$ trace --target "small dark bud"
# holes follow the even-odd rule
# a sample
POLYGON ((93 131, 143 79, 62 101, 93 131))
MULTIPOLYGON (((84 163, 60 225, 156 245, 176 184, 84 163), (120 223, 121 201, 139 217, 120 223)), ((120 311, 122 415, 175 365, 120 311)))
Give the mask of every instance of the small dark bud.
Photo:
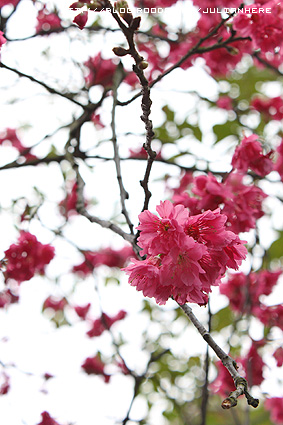
POLYGON ((72 10, 77 10, 83 7, 84 5, 84 3, 77 1, 79 2, 75 2, 68 7, 72 10))
POLYGON ((114 54, 120 57, 127 55, 130 52, 122 47, 115 47, 111 50, 115 53, 114 54))
POLYGON ((138 65, 139 69, 143 70, 147 68, 148 66, 148 62, 147 62, 143 60, 144 61, 141 61, 138 65))
POLYGON ((131 23, 130 26, 130 28, 134 31, 138 30, 140 25, 141 19, 140 15, 139 17, 134 18, 131 23))

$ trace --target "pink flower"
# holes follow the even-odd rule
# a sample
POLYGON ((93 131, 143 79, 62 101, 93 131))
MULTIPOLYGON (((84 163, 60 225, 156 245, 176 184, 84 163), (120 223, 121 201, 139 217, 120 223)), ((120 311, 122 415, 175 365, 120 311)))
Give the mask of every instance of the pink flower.
POLYGON ((228 96, 221 96, 216 102, 216 104, 219 108, 227 110, 233 110, 233 106, 232 99, 228 96))
POLYGON ((237 273, 230 275, 230 276, 227 282, 221 284, 220 288, 220 292, 228 297, 231 306, 233 310, 243 313, 247 312, 248 313, 256 311, 256 307, 261 306, 260 297, 263 295, 269 295, 276 284, 281 274, 281 271, 273 272, 267 270, 263 270, 257 273, 252 272, 247 275, 243 273, 237 273))
POLYGON ((263 381, 263 368, 265 364, 262 359, 258 352, 258 348, 259 348, 261 344, 253 340, 251 347, 244 359, 241 359, 240 361, 245 371, 245 375, 250 387, 256 385, 260 385, 263 381))
POLYGON ((103 375, 105 383, 109 383, 110 379, 110 375, 106 374, 104 371, 105 366, 103 362, 101 360, 99 355, 98 354, 95 356, 86 358, 86 359, 82 365, 82 367, 87 374, 103 375))
POLYGON ((87 86, 101 85, 104 87, 112 87, 113 79, 116 68, 116 64, 110 59, 103 59, 100 53, 93 57, 89 58, 84 64, 88 69, 88 73, 85 78, 87 86))
POLYGON ((37 425, 59 425, 59 423, 53 419, 47 411, 43 411, 45 412, 41 413, 42 421, 37 425))
POLYGON ((116 322, 125 318, 127 313, 123 310, 121 310, 113 317, 108 316, 106 313, 102 313, 101 317, 93 321, 92 326, 92 328, 86 334, 90 337, 100 336, 105 330, 109 330, 115 322, 116 322))
POLYGON ((161 218, 152 213, 147 210, 141 213, 139 216, 140 223, 137 229, 142 231, 138 239, 138 243, 141 248, 144 248, 140 255, 144 255, 148 254, 151 255, 166 254, 170 249, 171 245, 176 243, 184 234, 183 226, 186 220, 189 216, 188 210, 181 205, 174 206, 170 201, 160 202, 160 204, 156 209, 161 218))
POLYGON ((267 155, 263 155, 262 148, 257 135, 253 134, 253 135, 243 138, 239 146, 236 147, 235 152, 232 159, 232 164, 233 168, 244 173, 246 173, 249 168, 254 171, 258 175, 263 177, 270 173, 273 169, 273 164, 270 155, 274 152, 270 151, 267 155))
POLYGON ((222 211, 227 217, 227 227, 235 233, 245 232, 255 227, 256 220, 264 214, 261 208, 262 202, 267 195, 259 188, 254 185, 245 185, 242 183, 243 175, 235 172, 229 174, 228 178, 223 182, 219 182, 211 173, 195 177, 189 184, 188 190, 196 196, 191 196, 186 192, 180 193, 179 188, 174 189, 173 201, 177 204, 181 204, 189 208, 191 214, 195 215, 210 209, 213 210, 223 204, 222 211))
POLYGON ((275 398, 270 398, 265 401, 265 408, 271 412, 271 420, 276 424, 282 424, 283 422, 283 397, 273 397, 275 398))
POLYGON ((282 30, 283 10, 282 5, 275 0, 270 1, 265 3, 265 8, 271 8, 271 13, 251 13, 252 8, 258 9, 257 4, 250 5, 246 8, 248 13, 238 13, 233 20, 233 27, 237 32, 238 35, 245 37, 250 36, 252 40, 252 46, 253 50, 260 49, 263 53, 268 52, 274 52, 276 48, 282 47, 282 39, 281 34, 282 30))
POLYGON ((44 245, 39 242, 34 235, 27 232, 21 232, 18 240, 18 244, 12 244, 9 249, 5 251, 5 255, 7 262, 5 274, 5 280, 13 279, 20 283, 31 279, 35 273, 43 274, 46 266, 53 259, 55 252, 54 248, 48 244, 44 245))
POLYGON ((261 303, 260 305, 255 307, 253 310, 253 314, 267 327, 271 327, 276 326, 283 330, 283 305, 279 304, 280 305, 268 306, 267 306, 261 303))
POLYGON ((81 30, 84 28, 87 22, 88 18, 88 11, 84 11, 79 14, 73 19, 73 22, 77 24, 81 30))
POLYGON ((267 120, 273 119, 274 120, 281 120, 283 117, 283 99, 279 96, 277 97, 264 99, 260 97, 254 97, 251 102, 251 107, 256 110, 264 114, 267 120))
POLYGON ((36 33, 43 32, 47 32, 51 30, 57 29, 62 27, 61 22, 61 20, 56 13, 49 12, 45 5, 38 13, 37 18, 36 33))
POLYGON ((181 304, 192 302, 202 305, 207 303, 208 299, 207 295, 211 290, 211 285, 217 285, 228 267, 237 269, 246 255, 246 249, 239 237, 225 227, 227 217, 221 214, 219 209, 190 217, 187 210, 181 205, 174 206, 170 201, 161 202, 156 208, 161 218, 147 211, 142 212, 139 217, 140 221, 138 244, 143 249, 142 254, 149 255, 144 261, 131 260, 134 262, 124 269, 129 276, 129 283, 143 292, 144 296, 154 297, 159 304, 164 304, 171 297, 181 304))

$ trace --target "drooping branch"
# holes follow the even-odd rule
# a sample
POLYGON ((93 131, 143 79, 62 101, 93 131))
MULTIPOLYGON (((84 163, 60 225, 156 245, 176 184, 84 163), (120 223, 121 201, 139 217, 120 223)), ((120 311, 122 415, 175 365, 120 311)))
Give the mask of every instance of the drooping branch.
POLYGON ((191 321, 198 331, 203 338, 207 343, 213 350, 217 356, 222 362, 230 374, 234 381, 236 389, 235 391, 231 392, 229 396, 224 400, 221 405, 223 409, 229 409, 237 405, 237 400, 239 396, 244 395, 246 397, 248 404, 255 408, 259 405, 259 400, 252 397, 248 391, 248 384, 245 378, 240 375, 237 370, 237 365, 235 361, 226 353, 222 349, 215 341, 210 334, 200 322, 194 314, 191 308, 186 304, 182 305, 178 303, 180 307, 191 321))

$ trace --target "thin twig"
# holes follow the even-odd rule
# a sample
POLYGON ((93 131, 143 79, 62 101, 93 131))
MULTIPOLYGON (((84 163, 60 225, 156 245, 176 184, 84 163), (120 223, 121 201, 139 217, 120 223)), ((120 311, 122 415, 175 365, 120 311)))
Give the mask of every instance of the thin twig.
POLYGON ((148 182, 153 162, 156 157, 156 152, 152 150, 151 143, 154 136, 152 121, 148 118, 151 112, 151 105, 150 90, 148 81, 144 74, 144 58, 139 53, 136 48, 134 37, 137 28, 133 28, 130 24, 126 25, 123 23, 119 15, 115 12, 111 2, 107 0, 105 5, 110 8, 112 16, 115 19, 126 38, 129 47, 127 51, 130 56, 134 59, 136 65, 133 65, 133 70, 136 74, 142 87, 141 93, 142 97, 141 105, 143 114, 140 119, 144 122, 146 131, 146 141, 143 148, 147 151, 148 157, 147 165, 144 177, 140 183, 144 190, 145 194, 145 198, 143 210, 147 209, 151 193, 148 188, 148 182))
POLYGON ((125 217, 127 223, 129 227, 131 234, 134 234, 133 229, 133 224, 130 219, 126 206, 125 201, 129 198, 129 194, 125 189, 122 178, 121 170, 120 159, 117 140, 115 120, 115 115, 117 103, 117 91, 120 84, 123 79, 123 69, 122 65, 118 65, 115 72, 112 90, 113 92, 113 96, 112 117, 111 122, 112 136, 112 140, 114 152, 114 160, 116 169, 116 173, 119 187, 120 191, 120 196, 122 211, 122 213, 125 217))
POLYGON ((83 191, 85 184, 82 178, 78 169, 78 166, 75 162, 74 167, 76 172, 77 188, 77 199, 76 208, 78 213, 87 218, 90 222, 99 224, 101 227, 109 229, 123 237, 127 241, 134 245, 134 236, 125 232, 118 226, 110 221, 101 219, 88 213, 85 207, 85 202, 83 194, 83 191))
POLYGON ((49 86, 45 83, 44 82, 39 80, 32 76, 24 73, 14 68, 10 67, 2 62, 0 62, 0 68, 3 68, 11 71, 15 73, 21 77, 25 77, 29 79, 29 80, 38 84, 46 89, 49 93, 58 95, 70 101, 83 108, 86 106, 82 104, 76 100, 69 94, 65 93, 65 94, 49 86))
MULTIPOLYGON (((209 347, 208 344, 206 349, 205 366, 204 365, 205 372, 205 379, 202 387, 202 391, 201 412, 201 425, 205 425, 206 423, 207 409, 209 396, 208 387, 209 379, 208 381, 209 367, 209 347)), ((210 304, 208 300, 208 303, 208 331, 210 334, 211 330, 211 322, 212 316, 210 308, 210 304)))
POLYGON ((242 377, 238 372, 236 363, 229 355, 225 353, 222 349, 215 341, 210 334, 200 322, 194 314, 191 308, 186 304, 182 305, 178 303, 180 307, 191 321, 203 338, 216 354, 229 372, 233 379, 235 384, 236 390, 230 393, 230 395, 224 400, 221 405, 223 409, 229 409, 237 405, 237 401, 238 397, 244 394, 247 399, 248 404, 256 408, 259 404, 259 400, 252 397, 248 391, 248 385, 246 379, 242 377))

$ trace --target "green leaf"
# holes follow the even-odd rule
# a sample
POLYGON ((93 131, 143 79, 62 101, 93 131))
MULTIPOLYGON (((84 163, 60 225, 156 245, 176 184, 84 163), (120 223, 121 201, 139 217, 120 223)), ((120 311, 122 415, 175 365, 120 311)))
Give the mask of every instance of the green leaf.
POLYGON ((267 256, 269 260, 280 259, 282 256, 283 258, 283 231, 281 231, 277 233, 279 233, 279 236, 276 241, 273 242, 267 252, 267 256))
POLYGON ((225 327, 230 325, 233 321, 233 315, 229 307, 229 306, 226 307, 220 310, 215 314, 213 315, 212 320, 212 330, 218 332, 225 327))

